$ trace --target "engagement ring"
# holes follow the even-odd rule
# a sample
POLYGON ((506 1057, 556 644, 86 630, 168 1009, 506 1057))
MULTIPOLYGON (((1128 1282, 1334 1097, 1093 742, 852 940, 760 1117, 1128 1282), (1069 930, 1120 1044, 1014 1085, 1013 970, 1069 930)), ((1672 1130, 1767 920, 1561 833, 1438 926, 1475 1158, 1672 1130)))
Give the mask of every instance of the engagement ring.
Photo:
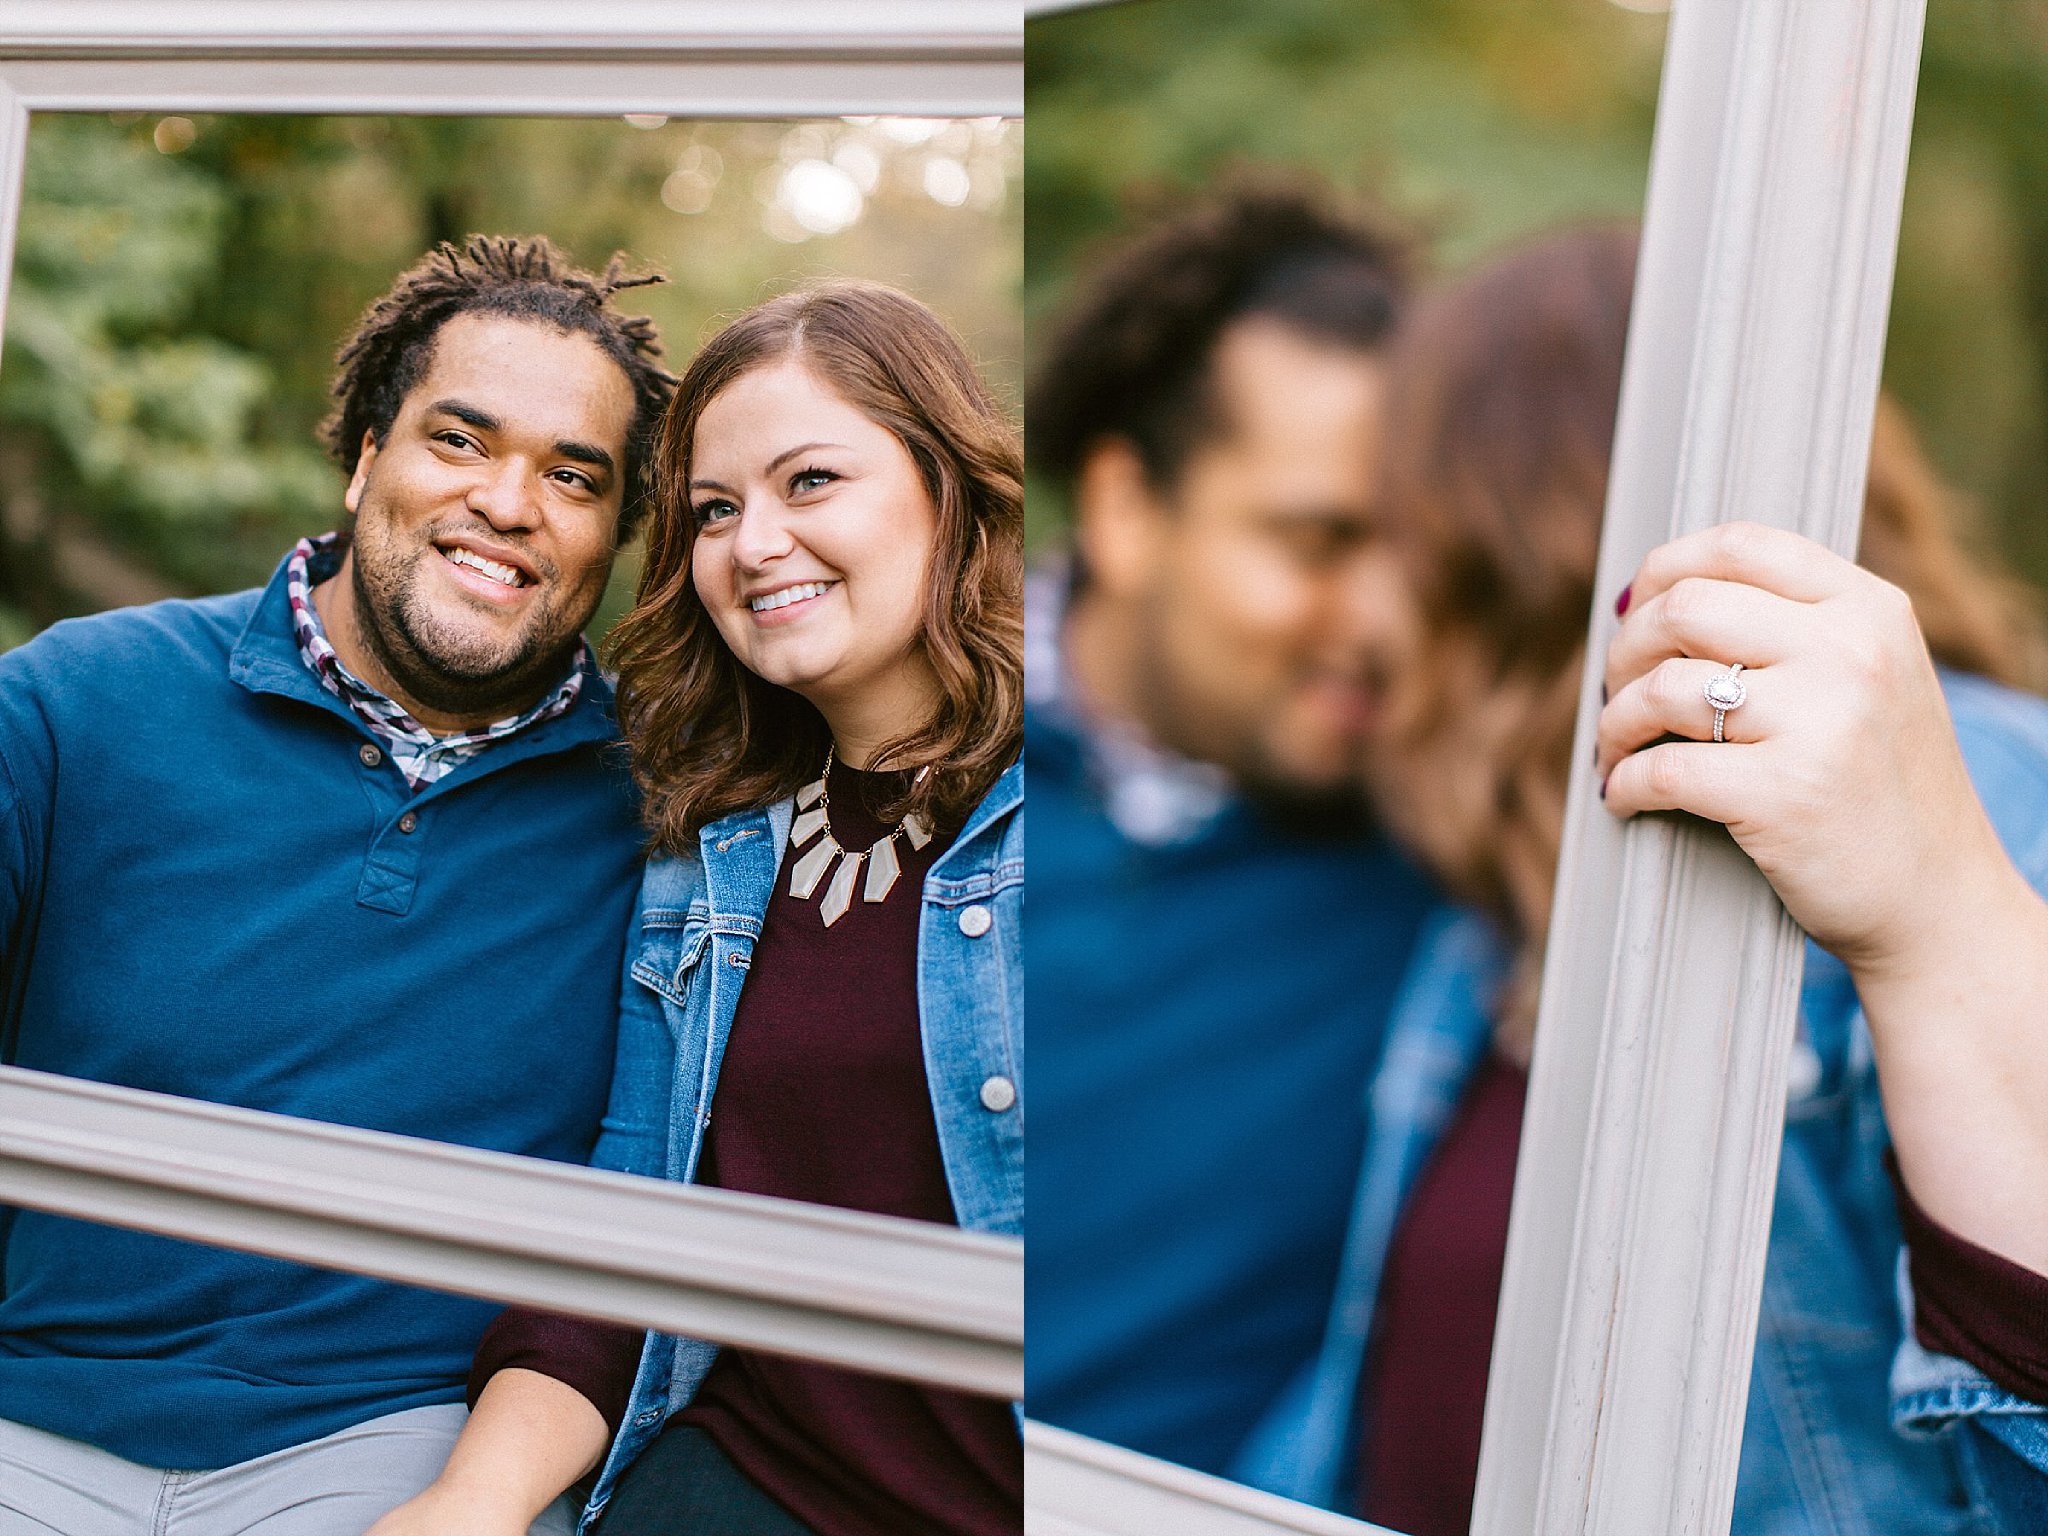
POLYGON ((1746 700, 1746 688, 1738 676, 1744 669, 1744 663, 1732 663, 1726 673, 1707 682, 1704 687, 1704 697, 1714 709, 1713 742, 1720 743, 1725 742, 1724 727, 1726 713, 1740 706, 1746 700))

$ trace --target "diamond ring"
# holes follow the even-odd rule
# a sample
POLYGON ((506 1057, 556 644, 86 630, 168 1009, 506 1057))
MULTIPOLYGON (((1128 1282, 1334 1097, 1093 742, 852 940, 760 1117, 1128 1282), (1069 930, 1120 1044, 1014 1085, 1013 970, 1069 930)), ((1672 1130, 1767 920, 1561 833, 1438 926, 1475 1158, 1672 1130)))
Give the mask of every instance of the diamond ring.
POLYGON ((1739 674, 1744 670, 1744 663, 1731 663, 1726 673, 1707 682, 1703 688, 1704 697, 1714 710, 1713 742, 1720 743, 1725 741, 1724 728, 1726 712, 1742 705, 1746 698, 1746 687, 1740 680, 1739 674))

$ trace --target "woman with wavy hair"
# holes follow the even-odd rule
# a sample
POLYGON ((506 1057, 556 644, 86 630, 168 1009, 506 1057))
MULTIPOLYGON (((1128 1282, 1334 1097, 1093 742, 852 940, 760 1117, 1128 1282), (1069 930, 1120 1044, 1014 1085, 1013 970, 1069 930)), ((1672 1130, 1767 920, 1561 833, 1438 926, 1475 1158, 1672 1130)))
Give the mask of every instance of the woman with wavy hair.
MULTIPOLYGON (((618 1062, 599 1165, 985 1231, 1021 1234, 1023 1217, 1021 642, 1021 449, 1017 432, 945 325, 919 302, 880 285, 833 283, 774 299, 741 316, 701 350, 680 381, 657 446, 659 485, 636 604, 613 633, 621 719, 653 840, 624 981, 618 1062)), ((606 1536, 903 1536, 924 1531, 996 1536, 1021 1529, 1022 1453, 1012 1405, 743 1349, 556 1319, 514 1308, 487 1335, 472 1378, 473 1417, 441 1480, 376 1532, 521 1531, 571 1484, 603 1464, 585 1519, 603 1510, 606 1536)))
MULTIPOLYGON (((1996 1434, 2019 1421, 2021 1381, 1989 1379, 1948 1356, 1969 1354, 1989 1371, 2017 1365, 1976 1347, 1999 1334, 1983 1288, 1951 1283, 1978 1258, 2041 1262, 2038 1196, 2048 1172, 2048 1121, 2017 1090, 2026 998, 2048 999, 2048 837, 2048 704, 2017 690, 2044 678, 2042 632, 2019 588, 1967 552, 1902 412, 1884 404, 1873 445, 1860 568, 1796 537, 1742 524, 1663 547, 1616 602, 1626 616, 1608 655, 1597 763, 1610 812, 1683 808, 1727 822, 1822 948, 1810 950, 1737 1496, 1736 1531, 1956 1531, 2018 1463, 1996 1434), (1917 1337, 1894 1295, 1903 1217, 1921 1290, 1917 1337), (1975 1423, 1937 1438, 1904 1438, 1893 1420, 1928 1429, 1981 1409, 1975 1423), (1887 1160, 1894 1145, 1905 1178, 1895 1197, 1887 1160)), ((1560 841, 1637 242, 1630 228, 1550 235, 1513 250, 1424 301, 1390 361, 1383 527, 1415 608, 1411 644, 1372 763, 1376 795, 1395 831, 1465 904, 1427 927, 1374 1089, 1370 1158, 1318 1390, 1356 1410, 1346 1443, 1326 1449, 1321 1495, 1412 1536, 1467 1530, 1540 970, 1560 841)))

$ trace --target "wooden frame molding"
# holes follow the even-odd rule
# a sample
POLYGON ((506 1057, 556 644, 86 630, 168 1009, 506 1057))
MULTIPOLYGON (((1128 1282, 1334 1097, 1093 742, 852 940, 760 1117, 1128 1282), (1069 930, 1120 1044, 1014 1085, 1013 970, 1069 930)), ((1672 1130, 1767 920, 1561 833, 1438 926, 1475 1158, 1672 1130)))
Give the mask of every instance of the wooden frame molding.
POLYGON ((109 110, 519 114, 581 116, 650 111, 689 116, 817 117, 843 114, 1018 115, 1022 110, 1022 17, 1016 0, 596 0, 575 7, 573 26, 551 0, 497 0, 482 27, 474 6, 445 0, 28 0, 0 0, 0 81, 32 110, 109 110))
POLYGON ((556 0, 494 0, 485 28, 468 0, 304 0, 283 7, 267 0, 68 0, 6 0, 0 7, 0 34, 23 50, 64 56, 141 57, 270 53, 382 54, 396 48, 430 50, 441 57, 628 56, 650 53, 670 60, 713 49, 762 57, 888 54, 937 60, 959 57, 1015 58, 1021 21, 1017 0, 785 0, 773 6, 734 4, 729 0, 605 0, 576 9, 573 22, 556 0))
POLYGON ((1013 1400, 1023 1394, 1023 1243, 957 1229, 559 1164, 6 1068, 0 1070, 0 1201, 416 1284, 783 1353, 1013 1400))
MULTIPOLYGON (((1754 867, 1719 827, 1648 816, 1623 829, 1599 808, 1588 758, 1601 681, 1593 665, 1581 693, 1571 790, 1487 1405, 1474 1536, 1729 1530, 1774 1187, 1804 942, 1754 867)), ((1605 655, 1615 596, 1647 551, 1671 536, 1739 517, 1789 528, 1854 553, 1896 248, 1925 0, 1734 0, 1673 8, 1588 654, 1605 655)))
POLYGON ((1106 4, 1119 3, 1119 0, 1025 0, 1024 12, 1027 20, 1053 15, 1074 10, 1099 7, 1106 4))
POLYGON ((1034 1421, 1025 1425, 1027 1503, 1025 1536, 1397 1536, 1393 1532, 1034 1421))

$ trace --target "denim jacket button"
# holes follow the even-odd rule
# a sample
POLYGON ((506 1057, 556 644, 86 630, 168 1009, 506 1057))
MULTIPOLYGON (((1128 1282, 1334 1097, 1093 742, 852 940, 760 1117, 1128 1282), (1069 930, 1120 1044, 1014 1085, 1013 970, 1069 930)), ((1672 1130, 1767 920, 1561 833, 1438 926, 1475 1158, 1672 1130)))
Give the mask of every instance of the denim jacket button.
POLYGON ((986 906, 975 904, 967 907, 959 914, 958 925, 960 931, 969 938, 979 938, 989 931, 993 923, 992 915, 986 906))
MULTIPOLYGON (((1006 1076, 996 1075, 985 1080, 979 1091, 980 1102, 988 1111, 1000 1113, 1009 1109, 1015 1104, 1017 1096, 1015 1085, 1006 1076)), ((984 910, 977 908, 969 910, 984 910)))

